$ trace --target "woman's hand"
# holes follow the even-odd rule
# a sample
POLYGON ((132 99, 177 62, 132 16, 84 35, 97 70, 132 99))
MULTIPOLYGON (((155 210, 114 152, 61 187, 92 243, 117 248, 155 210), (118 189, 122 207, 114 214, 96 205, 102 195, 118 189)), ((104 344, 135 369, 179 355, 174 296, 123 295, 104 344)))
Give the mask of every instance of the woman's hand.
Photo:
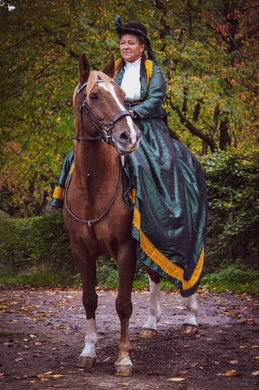
POLYGON ((136 119, 138 116, 133 110, 129 110, 130 116, 131 114, 132 119, 136 119))

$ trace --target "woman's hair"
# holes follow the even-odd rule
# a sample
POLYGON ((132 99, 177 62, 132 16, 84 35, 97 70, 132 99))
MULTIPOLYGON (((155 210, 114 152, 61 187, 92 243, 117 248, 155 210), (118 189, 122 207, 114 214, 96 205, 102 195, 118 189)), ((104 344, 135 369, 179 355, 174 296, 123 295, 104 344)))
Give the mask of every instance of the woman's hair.
POLYGON ((145 37, 140 35, 136 35, 136 36, 139 40, 140 44, 144 44, 145 45, 145 49, 147 49, 147 43, 145 37))

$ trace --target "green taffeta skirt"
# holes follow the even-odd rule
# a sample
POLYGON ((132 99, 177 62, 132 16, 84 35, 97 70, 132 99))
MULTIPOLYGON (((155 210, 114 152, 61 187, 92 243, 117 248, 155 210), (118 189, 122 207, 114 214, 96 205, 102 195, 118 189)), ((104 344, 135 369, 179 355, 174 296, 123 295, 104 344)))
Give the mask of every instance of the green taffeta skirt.
POLYGON ((129 186, 125 189, 124 196, 126 204, 133 213, 132 235, 138 242, 137 256, 139 260, 168 280, 180 289, 182 296, 189 296, 197 290, 200 281, 204 257, 204 247, 206 235, 207 207, 207 197, 205 180, 200 164, 197 159, 184 144, 171 138, 166 124, 160 118, 147 121, 137 120, 136 125, 142 130, 142 134, 139 149, 127 156, 127 164, 124 169, 129 181, 129 186))

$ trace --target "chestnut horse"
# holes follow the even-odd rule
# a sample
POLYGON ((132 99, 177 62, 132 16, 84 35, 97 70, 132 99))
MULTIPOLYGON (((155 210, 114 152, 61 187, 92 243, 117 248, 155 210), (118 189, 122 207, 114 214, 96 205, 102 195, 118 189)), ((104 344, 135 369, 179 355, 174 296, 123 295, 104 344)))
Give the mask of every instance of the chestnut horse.
MULTIPOLYGON (((130 357, 131 346, 128 333, 129 321, 132 311, 131 293, 136 263, 136 243, 131 234, 132 216, 124 202, 121 177, 122 171, 120 155, 130 153, 137 149, 140 137, 140 133, 124 106, 124 92, 115 83, 112 79, 115 68, 114 58, 111 59, 102 72, 90 71, 89 63, 84 54, 79 58, 79 83, 74 92, 75 124, 74 168, 66 186, 65 203, 63 213, 65 226, 70 238, 72 255, 81 273, 83 288, 83 304, 86 312, 87 326, 84 348, 79 358, 78 367, 92 367, 96 361, 95 345, 97 340, 95 313, 97 307, 96 280, 96 260, 101 254, 108 253, 115 259, 118 265, 119 279, 119 288, 116 303, 116 309, 121 323, 121 333, 118 358, 115 365, 117 375, 130 375, 132 371, 132 363, 130 357)), ((140 336, 149 337, 157 333, 156 324, 160 316, 159 294, 160 290, 160 277, 152 271, 148 270, 151 286, 150 314, 142 332, 140 336)), ((197 326, 196 319, 196 306, 195 295, 188 299, 188 313, 186 322, 195 328, 197 326)), ((191 330, 185 327, 185 331, 191 330)))

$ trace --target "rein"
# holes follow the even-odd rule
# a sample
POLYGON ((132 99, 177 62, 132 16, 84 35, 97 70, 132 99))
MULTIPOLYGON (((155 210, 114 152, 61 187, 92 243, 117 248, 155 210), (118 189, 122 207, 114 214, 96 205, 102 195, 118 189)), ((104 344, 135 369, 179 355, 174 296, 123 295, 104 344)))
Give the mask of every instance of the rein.
MULTIPOLYGON (((109 133, 113 128, 116 122, 120 119, 126 116, 131 116, 127 110, 122 111, 117 114, 110 123, 105 123, 98 120, 94 115, 85 99, 84 94, 83 96, 82 90, 87 86, 87 81, 79 87, 77 91, 80 101, 80 107, 81 119, 84 111, 90 120, 92 124, 98 131, 98 136, 79 136, 78 133, 74 140, 81 141, 79 140, 86 141, 92 141, 101 140, 102 142, 112 144, 112 137, 109 133), (109 130, 104 130, 105 127, 109 130)), ((103 83, 103 80, 98 80, 97 83, 103 83)))
POLYGON ((87 224, 89 228, 93 225, 101 220, 109 211, 114 203, 115 200, 118 194, 121 182, 122 176, 122 165, 120 165, 119 178, 115 192, 112 199, 110 203, 106 209, 98 218, 86 220, 82 219, 74 214, 69 207, 67 201, 67 195, 73 173, 72 173, 68 179, 68 182, 65 190, 64 203, 65 207, 68 212, 73 218, 79 222, 81 222, 87 224))

